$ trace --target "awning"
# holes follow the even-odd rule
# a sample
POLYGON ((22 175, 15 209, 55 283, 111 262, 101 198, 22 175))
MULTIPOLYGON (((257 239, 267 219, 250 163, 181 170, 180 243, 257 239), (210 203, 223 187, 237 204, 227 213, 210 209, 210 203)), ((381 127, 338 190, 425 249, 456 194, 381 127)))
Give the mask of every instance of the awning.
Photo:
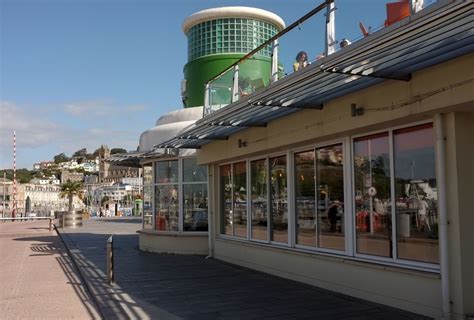
POLYGON ((474 39, 473 22, 474 4, 469 1, 464 2, 453 2, 447 5, 441 2, 344 48, 326 58, 319 60, 302 70, 294 73, 270 85, 262 90, 212 113, 186 128, 173 138, 158 144, 156 148, 193 148, 198 149, 203 145, 216 140, 224 140, 236 133, 250 127, 264 127, 268 123, 304 109, 322 109, 325 103, 334 99, 366 88, 384 81, 392 80, 409 81, 412 73, 466 54, 474 52, 474 39))

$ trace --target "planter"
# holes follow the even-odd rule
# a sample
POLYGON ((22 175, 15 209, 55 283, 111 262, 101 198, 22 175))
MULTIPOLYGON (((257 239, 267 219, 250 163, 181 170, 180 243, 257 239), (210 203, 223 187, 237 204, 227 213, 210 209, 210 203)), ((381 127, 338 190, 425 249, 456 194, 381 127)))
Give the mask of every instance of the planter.
POLYGON ((64 214, 63 217, 63 227, 66 228, 75 228, 82 227, 82 211, 78 211, 72 210, 74 211, 69 211, 64 214))

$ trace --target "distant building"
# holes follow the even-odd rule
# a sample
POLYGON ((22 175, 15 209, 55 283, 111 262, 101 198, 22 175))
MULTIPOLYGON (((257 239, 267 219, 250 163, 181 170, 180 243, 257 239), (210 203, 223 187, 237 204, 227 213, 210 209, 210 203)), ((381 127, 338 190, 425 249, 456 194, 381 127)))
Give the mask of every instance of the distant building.
POLYGON ((113 164, 108 163, 106 159, 110 157, 110 151, 106 145, 102 145, 99 154, 99 183, 111 184, 114 183, 121 183, 123 178, 136 178, 140 177, 140 169, 133 167, 121 166, 113 164))
POLYGON ((84 177, 84 173, 80 172, 75 172, 67 170, 63 170, 61 173, 61 183, 64 183, 69 180, 72 181, 83 181, 84 177))
POLYGON ((86 175, 84 178, 84 182, 86 185, 91 184, 97 184, 99 180, 97 175, 86 175))

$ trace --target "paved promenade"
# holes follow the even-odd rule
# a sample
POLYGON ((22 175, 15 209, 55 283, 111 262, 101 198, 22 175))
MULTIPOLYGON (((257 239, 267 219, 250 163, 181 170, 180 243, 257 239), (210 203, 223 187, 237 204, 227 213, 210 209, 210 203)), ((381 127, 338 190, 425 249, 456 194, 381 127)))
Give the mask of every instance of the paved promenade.
POLYGON ((100 319, 94 300, 87 295, 84 287, 66 252, 66 250, 55 231, 50 232, 48 228, 49 221, 41 221, 9 222, 0 222, 0 319, 100 319))
POLYGON ((82 228, 59 230, 65 242, 69 248, 97 301, 105 319, 426 319, 421 316, 362 300, 229 264, 213 259, 207 260, 200 256, 185 256, 147 253, 138 250, 138 236, 136 232, 140 227, 140 220, 133 218, 106 218, 94 220, 86 220, 82 228), (106 238, 114 233, 115 259, 115 275, 116 285, 112 287, 108 286, 105 280, 106 257, 106 238))

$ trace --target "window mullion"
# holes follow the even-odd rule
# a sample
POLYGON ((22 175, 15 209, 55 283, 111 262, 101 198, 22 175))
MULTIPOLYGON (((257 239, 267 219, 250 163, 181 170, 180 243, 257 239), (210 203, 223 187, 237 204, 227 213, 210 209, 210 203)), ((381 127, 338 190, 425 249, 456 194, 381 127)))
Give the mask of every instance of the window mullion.
POLYGON ((392 254, 392 259, 397 260, 397 238, 396 211, 395 188, 395 182, 394 153, 393 134, 393 130, 389 130, 389 148, 390 170, 390 175, 391 197, 391 209, 390 207, 391 215, 391 223, 392 225, 391 232, 392 244, 391 242, 392 254))
POLYGON ((266 159, 266 198, 267 230, 267 242, 270 243, 272 234, 271 235, 272 225, 272 220, 271 215, 272 217, 271 206, 271 187, 270 166, 270 161, 268 156, 266 159))
POLYGON ((296 209, 295 188, 294 152, 288 152, 287 157, 287 191, 288 189, 287 196, 287 200, 288 208, 287 206, 288 214, 288 243, 289 247, 295 247, 296 239, 296 212, 295 207, 296 209))

